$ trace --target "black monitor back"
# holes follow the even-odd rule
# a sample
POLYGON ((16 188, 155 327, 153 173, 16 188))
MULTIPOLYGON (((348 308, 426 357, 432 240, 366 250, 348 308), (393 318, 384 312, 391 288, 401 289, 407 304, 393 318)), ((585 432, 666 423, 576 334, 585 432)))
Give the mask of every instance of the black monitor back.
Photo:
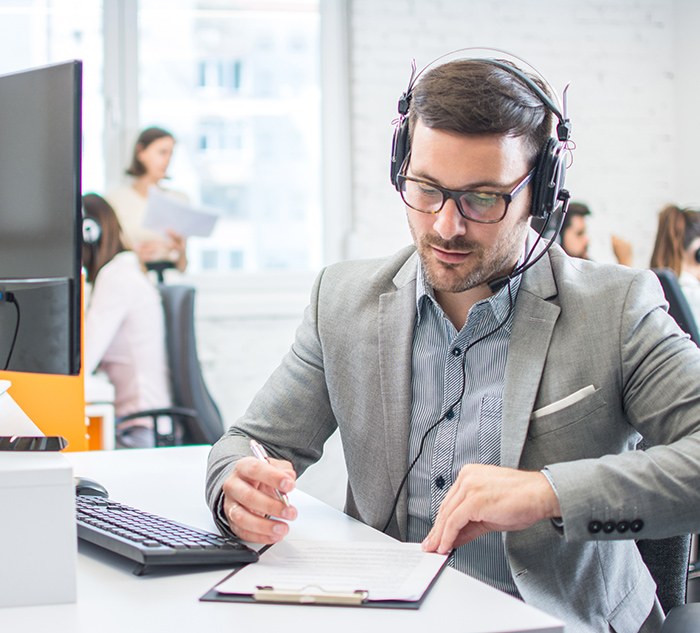
MULTIPOLYGON (((80 371, 81 259, 81 120, 82 64, 77 60, 0 76, 0 291, 22 281, 27 283, 14 294, 21 314, 15 347, 8 368, 28 372, 76 374, 80 371), (49 343, 42 354, 36 352, 44 342, 49 343)), ((0 369, 4 368, 8 346, 14 336, 14 306, 4 301, 0 306, 0 369)))

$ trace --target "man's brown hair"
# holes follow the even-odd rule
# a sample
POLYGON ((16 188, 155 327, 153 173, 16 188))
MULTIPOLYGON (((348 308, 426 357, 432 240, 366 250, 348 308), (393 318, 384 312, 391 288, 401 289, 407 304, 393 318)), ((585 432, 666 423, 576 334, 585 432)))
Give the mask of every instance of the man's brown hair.
MULTIPOLYGON (((507 70, 482 59, 468 59, 449 62, 429 70, 419 80, 413 91, 409 114, 409 132, 411 136, 418 118, 426 127, 468 135, 507 135, 524 138, 533 162, 552 134, 553 113, 523 80, 507 70)), ((549 91, 540 78, 527 75, 550 99, 549 91)), ((496 60, 500 63, 512 64, 504 60, 496 60)))

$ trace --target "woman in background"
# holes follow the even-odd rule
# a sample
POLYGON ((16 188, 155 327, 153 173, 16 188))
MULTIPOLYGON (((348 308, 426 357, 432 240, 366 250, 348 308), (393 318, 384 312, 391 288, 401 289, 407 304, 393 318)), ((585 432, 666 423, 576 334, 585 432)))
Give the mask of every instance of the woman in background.
MULTIPOLYGON (((127 249, 121 240, 121 228, 115 212, 105 199, 95 194, 83 195, 84 220, 83 261, 87 280, 92 286, 85 318, 84 349, 85 373, 92 373, 98 369, 106 373, 115 389, 115 415, 119 417, 143 410, 168 407, 171 403, 168 386, 168 372, 166 358, 164 317, 159 293, 149 280, 135 253, 127 249)), ((147 417, 124 422, 117 427, 117 447, 149 447, 155 445, 152 419, 147 417)))
POLYGON ((166 176, 175 145, 174 136, 168 131, 158 127, 148 127, 141 132, 135 144, 131 164, 125 173, 132 177, 131 182, 111 192, 107 197, 115 211, 120 222, 127 245, 137 253, 142 263, 161 262, 169 262, 180 271, 184 271, 187 265, 185 237, 173 231, 168 231, 167 237, 143 227, 143 222, 147 207, 149 187, 156 187, 186 203, 188 198, 183 194, 162 188, 161 182, 166 176))
POLYGON ((660 213, 655 245, 651 261, 651 268, 667 268, 673 270, 686 297, 693 313, 696 324, 700 326, 700 211, 689 209, 682 209, 674 205, 668 205, 660 213))

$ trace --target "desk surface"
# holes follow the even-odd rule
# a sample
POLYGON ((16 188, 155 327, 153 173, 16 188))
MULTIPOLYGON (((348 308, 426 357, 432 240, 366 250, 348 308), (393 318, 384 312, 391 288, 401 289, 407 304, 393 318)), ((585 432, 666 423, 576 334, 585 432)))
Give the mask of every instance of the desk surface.
MULTIPOLYGON (((418 611, 198 602, 198 598, 228 574, 224 568, 183 574, 159 572, 141 577, 134 576, 132 563, 81 541, 78 550, 78 599, 76 604, 1 609, 2 629, 19 633, 47 630, 53 633, 124 633, 169 633, 207 631, 290 631, 348 633, 376 631, 426 632, 436 629, 469 633, 522 632, 560 632, 564 629, 558 620, 452 569, 444 571, 418 611)), ((120 451, 98 451, 65 454, 74 467, 74 474, 94 478, 107 487, 112 498, 214 532, 214 524, 203 500, 205 465, 208 447, 182 447, 120 451)), ((292 523, 291 536, 295 538, 346 540, 379 540, 389 538, 300 491, 294 491, 292 501, 299 510, 299 519, 292 523)))

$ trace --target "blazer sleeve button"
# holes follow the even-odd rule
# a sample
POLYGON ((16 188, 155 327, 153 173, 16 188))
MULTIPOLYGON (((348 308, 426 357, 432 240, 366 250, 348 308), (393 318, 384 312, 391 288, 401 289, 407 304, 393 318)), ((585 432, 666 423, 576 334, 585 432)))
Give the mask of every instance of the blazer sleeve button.
POLYGON ((597 520, 592 520, 588 525, 588 529, 590 533, 595 534, 599 533, 603 527, 601 522, 597 520))
POLYGON ((604 533, 609 534, 613 532, 614 531, 616 527, 616 523, 613 521, 608 521, 604 523, 603 528, 604 533))
POLYGON ((630 527, 630 523, 628 521, 622 520, 617 523, 617 531, 621 533, 623 533, 627 531, 630 527))
POLYGON ((640 519, 636 519, 631 522, 630 526, 630 530, 635 533, 639 532, 643 529, 644 525, 644 521, 640 519))

